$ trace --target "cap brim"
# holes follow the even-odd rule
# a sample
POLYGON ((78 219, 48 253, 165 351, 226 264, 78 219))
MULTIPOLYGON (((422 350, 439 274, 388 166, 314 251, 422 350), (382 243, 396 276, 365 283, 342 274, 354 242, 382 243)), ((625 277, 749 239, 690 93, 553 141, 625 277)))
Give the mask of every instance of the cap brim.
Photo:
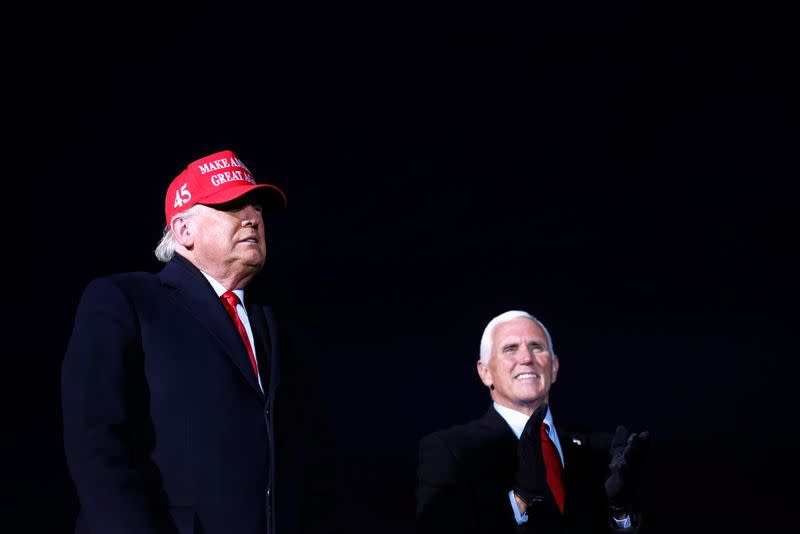
POLYGON ((230 187, 216 193, 209 195, 197 203, 208 205, 215 205, 224 204, 233 201, 246 195, 254 195, 259 201, 265 213, 276 209, 285 207, 287 203, 285 193, 279 188, 271 184, 244 184, 240 186, 230 187))

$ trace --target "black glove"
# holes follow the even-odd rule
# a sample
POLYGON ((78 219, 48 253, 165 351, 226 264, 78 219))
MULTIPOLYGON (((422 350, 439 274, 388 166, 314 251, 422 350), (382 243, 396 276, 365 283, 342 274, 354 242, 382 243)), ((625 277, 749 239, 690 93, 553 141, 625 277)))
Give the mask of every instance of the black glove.
POLYGON ((543 404, 531 415, 522 432, 518 444, 518 460, 515 485, 512 490, 525 502, 528 507, 544 500, 547 490, 546 469, 542 453, 540 428, 547 411, 547 405, 543 404))
POLYGON ((649 440, 649 432, 645 431, 640 433, 629 433, 626 427, 618 425, 610 446, 610 462, 609 467, 610 473, 605 483, 605 489, 610 507, 617 509, 625 509, 631 506, 634 490, 640 474, 640 469, 649 440))

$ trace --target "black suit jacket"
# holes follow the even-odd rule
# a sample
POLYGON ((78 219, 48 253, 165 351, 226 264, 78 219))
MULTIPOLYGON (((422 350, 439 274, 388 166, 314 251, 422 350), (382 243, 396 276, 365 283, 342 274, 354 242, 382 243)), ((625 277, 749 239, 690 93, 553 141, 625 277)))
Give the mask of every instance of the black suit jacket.
POLYGON ((301 359, 292 355, 272 310, 261 301, 259 295, 247 289, 245 298, 265 390, 260 391, 238 332, 207 280, 191 263, 178 255, 159 273, 126 273, 96 279, 86 287, 77 309, 74 327, 62 366, 62 393, 66 458, 81 505, 76 531, 82 533, 218 533, 265 534, 326 531, 330 517, 322 518, 331 505, 327 473, 325 421, 318 418, 322 407, 311 400, 317 391, 308 375, 295 367, 301 359))
POLYGON ((603 485, 608 456, 607 448, 592 448, 593 436, 557 428, 565 465, 565 513, 561 515, 550 493, 543 504, 529 514, 527 523, 517 526, 508 493, 514 485, 517 460, 517 438, 505 421, 492 406, 482 417, 471 422, 427 435, 421 439, 419 451, 417 499, 417 533, 497 534, 521 532, 543 534, 556 533, 633 532, 611 527, 603 485))

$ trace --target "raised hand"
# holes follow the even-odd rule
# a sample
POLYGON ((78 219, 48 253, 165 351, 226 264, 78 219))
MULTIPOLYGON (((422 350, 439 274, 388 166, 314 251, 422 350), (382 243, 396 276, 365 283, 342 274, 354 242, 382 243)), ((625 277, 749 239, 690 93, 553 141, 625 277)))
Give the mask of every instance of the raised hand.
POLYGON ((638 480, 642 463, 650 438, 650 432, 630 433, 625 426, 618 425, 609 449, 610 454, 609 475, 605 483, 605 488, 609 503, 613 508, 626 508, 631 505, 633 491, 638 480))

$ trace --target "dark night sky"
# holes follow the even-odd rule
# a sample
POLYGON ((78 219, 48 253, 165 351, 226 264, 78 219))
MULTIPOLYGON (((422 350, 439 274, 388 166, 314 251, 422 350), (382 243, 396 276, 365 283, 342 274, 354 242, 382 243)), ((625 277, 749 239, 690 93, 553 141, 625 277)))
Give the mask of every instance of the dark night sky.
POLYGON ((797 499, 797 440, 786 428, 796 418, 793 381, 799 369, 792 343, 797 296, 795 245, 800 105, 800 34, 797 9, 767 2, 559 3, 559 7, 411 7, 410 3, 246 8, 236 2, 175 5, 97 1, 11 8, 4 18, 5 120, 8 214, 7 282, 27 288, 23 314, 37 323, 10 329, 8 341, 38 340, 35 354, 14 359, 6 381, 7 406, 25 406, 7 416, 12 479, 17 481, 19 532, 68 532, 75 504, 60 445, 59 368, 80 290, 91 277, 121 270, 158 270, 152 251, 161 234, 165 186, 189 161, 226 147, 234 150, 261 181, 272 181, 287 190, 290 208, 267 223, 271 256, 264 273, 277 305, 296 326, 299 344, 325 379, 325 394, 335 414, 344 513, 352 532, 412 532, 416 442, 426 432, 477 417, 489 400, 473 369, 482 328, 491 317, 508 309, 525 308, 547 323, 563 365, 551 401, 557 417, 612 429, 618 421, 654 432, 653 501, 658 532, 741 531, 791 527, 789 504, 797 499))

